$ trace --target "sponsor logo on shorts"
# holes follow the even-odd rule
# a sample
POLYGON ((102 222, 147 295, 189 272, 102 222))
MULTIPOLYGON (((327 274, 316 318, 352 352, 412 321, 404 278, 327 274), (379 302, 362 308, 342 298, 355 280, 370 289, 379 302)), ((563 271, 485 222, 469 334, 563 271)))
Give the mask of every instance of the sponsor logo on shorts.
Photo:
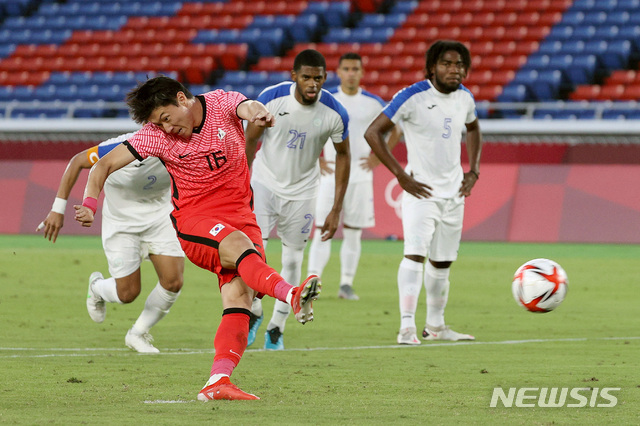
POLYGON ((209 232, 211 235, 216 236, 218 235, 220 231, 225 228, 225 226, 221 224, 218 224, 214 226, 209 232))

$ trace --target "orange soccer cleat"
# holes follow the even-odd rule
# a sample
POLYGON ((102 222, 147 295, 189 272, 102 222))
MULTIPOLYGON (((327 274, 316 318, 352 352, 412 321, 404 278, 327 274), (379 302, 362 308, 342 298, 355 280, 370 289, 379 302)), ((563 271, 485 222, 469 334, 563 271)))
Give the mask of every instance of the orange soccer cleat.
POLYGON ((315 275, 310 275, 301 285, 293 290, 291 305, 296 318, 302 324, 313 320, 313 314, 312 301, 316 300, 321 290, 321 285, 320 278, 315 275))
POLYGON ((237 386, 230 382, 229 377, 223 377, 213 384, 205 387, 198 393, 197 400, 205 402, 211 400, 259 400, 260 398, 255 395, 245 392, 238 388, 237 386))

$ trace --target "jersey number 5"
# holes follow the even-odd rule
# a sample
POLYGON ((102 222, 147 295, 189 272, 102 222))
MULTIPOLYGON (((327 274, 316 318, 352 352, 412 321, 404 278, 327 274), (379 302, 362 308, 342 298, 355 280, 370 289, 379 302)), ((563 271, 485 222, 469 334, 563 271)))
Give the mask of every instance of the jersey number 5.
POLYGON ((447 139, 451 136, 452 130, 450 124, 452 120, 451 118, 445 118, 444 121, 444 128, 445 132, 442 135, 443 138, 447 139))

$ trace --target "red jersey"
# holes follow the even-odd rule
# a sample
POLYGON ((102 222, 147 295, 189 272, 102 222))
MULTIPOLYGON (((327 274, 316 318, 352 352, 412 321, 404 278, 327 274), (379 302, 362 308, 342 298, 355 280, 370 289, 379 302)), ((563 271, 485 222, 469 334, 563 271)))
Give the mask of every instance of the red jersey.
POLYGON ((131 151, 139 159, 151 156, 160 158, 165 165, 172 179, 172 199, 176 216, 188 211, 192 213, 212 213, 218 216, 232 215, 252 209, 250 205, 252 194, 250 184, 250 175, 245 152, 245 138, 242 120, 237 116, 237 106, 247 98, 240 93, 217 90, 196 97, 196 101, 203 104, 204 119, 202 125, 194 130, 189 140, 165 133, 161 128, 151 123, 147 124, 127 140, 131 151))

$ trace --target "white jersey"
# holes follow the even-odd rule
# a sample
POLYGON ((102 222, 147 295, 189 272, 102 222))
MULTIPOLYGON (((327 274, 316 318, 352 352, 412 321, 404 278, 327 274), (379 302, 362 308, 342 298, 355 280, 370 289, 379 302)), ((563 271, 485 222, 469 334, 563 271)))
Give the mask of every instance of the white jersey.
MULTIPOLYGON (((105 195, 102 212, 103 222, 107 221, 118 225, 130 232, 136 232, 159 220, 165 220, 172 211, 170 188, 171 180, 166 168, 158 158, 150 157, 142 161, 135 160, 126 166, 111 174, 107 179, 104 186, 105 195)), ((128 133, 103 142, 97 147, 97 151, 89 151, 89 158, 93 163, 133 135, 133 133, 128 133)))
POLYGON ((326 142, 330 140, 336 143, 342 143, 348 136, 348 114, 344 107, 327 91, 323 89, 319 94, 319 98, 313 105, 302 105, 294 98, 295 82, 285 82, 266 88, 258 97, 258 101, 263 103, 276 119, 275 127, 265 128, 262 138, 262 145, 257 154, 252 166, 253 170, 252 179, 259 182, 280 197, 291 200, 302 200, 315 198, 320 176, 319 157, 326 142))
POLYGON ((461 140, 465 124, 473 122, 477 117, 473 95, 463 86, 451 93, 445 94, 435 89, 429 80, 423 80, 398 92, 383 112, 396 124, 400 123, 403 129, 407 148, 407 173, 412 173, 415 179, 432 187, 432 197, 444 199, 454 197, 458 194, 463 178, 463 171, 461 165, 461 140))
MULTIPOLYGON (((364 137, 364 133, 373 120, 379 115, 385 105, 384 101, 379 97, 371 93, 360 88, 355 95, 347 95, 339 86, 329 91, 345 106, 349 116, 349 136, 351 160, 349 183, 365 181, 373 182, 373 171, 363 169, 360 165, 361 159, 370 155, 371 151, 370 147, 364 137)), ((336 153, 332 146, 326 145, 323 153, 324 157, 327 161, 335 162, 336 153)), ((334 175, 325 175, 322 179, 334 179, 334 175)))

